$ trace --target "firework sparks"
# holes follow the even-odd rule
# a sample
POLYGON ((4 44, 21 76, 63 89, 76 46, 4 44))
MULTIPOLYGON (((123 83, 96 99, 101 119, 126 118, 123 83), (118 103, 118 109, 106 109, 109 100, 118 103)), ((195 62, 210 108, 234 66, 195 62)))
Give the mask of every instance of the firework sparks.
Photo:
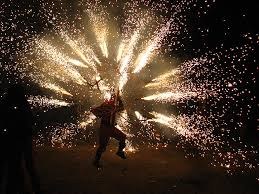
POLYGON ((79 122, 78 126, 81 128, 84 128, 89 125, 94 123, 97 118, 95 115, 94 115, 89 111, 88 110, 85 114, 85 119, 84 117, 83 121, 79 122))
POLYGON ((149 101, 151 100, 155 100, 161 102, 173 102, 185 99, 185 100, 192 97, 196 97, 198 94, 194 92, 184 92, 186 93, 180 92, 164 92, 166 93, 162 93, 149 96, 141 98, 141 99, 149 101))
MULTIPOLYGON (((60 95, 61 100, 43 96, 31 96, 28 101, 35 107, 57 108, 63 106, 80 105, 79 118, 73 117, 73 123, 56 126, 50 126, 51 145, 71 146, 79 133, 86 138, 91 138, 86 129, 95 124, 96 117, 89 112, 89 108, 99 103, 104 99, 109 99, 111 95, 111 88, 119 88, 126 105, 126 110, 117 116, 117 126, 131 137, 157 146, 158 142, 164 145, 177 135, 183 140, 178 144, 183 145, 190 143, 198 149, 203 157, 211 153, 214 158, 218 157, 217 164, 227 169, 238 167, 243 163, 247 167, 255 167, 248 159, 248 155, 257 153, 252 149, 248 151, 242 148, 238 150, 233 148, 230 141, 223 140, 229 138, 229 128, 237 129, 245 125, 240 118, 245 117, 249 118, 255 98, 247 88, 247 58, 253 50, 252 46, 248 44, 228 49, 218 48, 190 59, 179 59, 177 66, 165 65, 164 61, 171 61, 172 53, 178 49, 185 46, 181 41, 180 36, 191 37, 185 25, 186 17, 184 12, 197 4, 192 1, 180 1, 169 6, 168 1, 162 1, 155 4, 149 1, 129 1, 122 7, 118 4, 110 2, 108 6, 103 6, 101 2, 86 1, 79 4, 83 10, 82 14, 79 10, 73 22, 67 14, 63 14, 64 8, 62 3, 54 3, 44 2, 42 12, 44 21, 55 26, 53 31, 44 36, 38 35, 19 52, 19 56, 31 56, 22 58, 23 62, 27 64, 25 68, 21 68, 20 61, 14 66, 0 64, 1 67, 9 77, 14 72, 12 76, 31 81, 60 95), (188 114, 173 114, 170 106, 181 106, 188 114), (225 128, 221 136, 212 135, 214 130, 221 130, 225 128), (237 107, 244 103, 244 95, 249 95, 246 107, 237 107), (120 10, 114 18, 110 8, 120 10), (224 155, 224 145, 228 145, 230 151, 224 155), (154 66, 161 68, 161 70, 153 70, 154 66), (82 18, 88 18, 87 22, 82 22, 82 18), (170 17, 163 13, 173 13, 170 17), (113 33, 110 29, 115 29, 113 33)), ((207 12, 211 1, 202 1, 205 5, 198 9, 198 15, 207 12)), ((135 141, 131 138, 128 143, 127 150, 134 153, 137 149, 135 141)), ((15 21, 10 25, 1 25, 1 31, 6 31, 5 26, 11 26, 15 29, 15 21)), ((7 45, 3 45, 3 54, 8 53, 7 45)), ((7 35, 8 43, 13 42, 14 38, 7 35)), ((255 83, 255 76, 251 74, 251 81, 255 83)), ((235 139, 236 143, 241 141, 235 139)))
POLYGON ((153 52, 156 51, 161 46, 162 42, 166 35, 170 33, 170 31, 171 21, 168 21, 156 34, 154 38, 150 40, 147 47, 145 48, 143 52, 140 53, 136 61, 135 66, 136 66, 133 72, 134 73, 138 73, 146 66, 148 62, 155 53, 153 52))
POLYGON ((100 15, 98 18, 98 16, 93 13, 94 12, 89 11, 88 13, 92 24, 93 30, 96 36, 96 39, 99 45, 104 57, 108 58, 108 53, 107 36, 108 31, 107 28, 106 23, 100 15))
POLYGON ((177 133, 181 135, 185 135, 187 128, 188 123, 186 119, 183 117, 170 116, 164 115, 160 113, 154 112, 150 113, 154 116, 154 118, 149 120, 155 122, 160 123, 172 129, 177 133))
POLYGON ((177 69, 174 69, 170 71, 161 75, 156 78, 152 79, 152 82, 156 82, 154 81, 158 82, 163 81, 171 77, 172 76, 174 76, 180 73, 181 72, 177 69))
MULTIPOLYGON (((60 33, 59 33, 65 41, 77 54, 84 62, 92 67, 95 72, 97 72, 97 70, 94 61, 99 62, 98 58, 97 58, 92 49, 88 48, 87 49, 79 48, 81 47, 77 45, 79 44, 75 42, 65 33, 66 32, 60 31, 60 33), (86 53, 86 55, 82 54, 85 53, 86 53)), ((83 67, 87 67, 86 65, 79 61, 74 59, 68 59, 70 60, 68 61, 77 66, 83 67)), ((82 39, 81 42, 84 42, 82 39)))
POLYGON ((38 96, 31 96, 28 98, 28 102, 32 104, 33 107, 46 107, 52 109, 50 108, 55 108, 65 106, 71 106, 72 104, 67 102, 55 99, 50 99, 46 97, 38 96))
POLYGON ((80 74, 80 73, 67 63, 72 60, 68 59, 67 58, 64 54, 60 53, 62 52, 57 51, 57 49, 49 44, 44 40, 43 40, 36 41, 37 48, 41 50, 37 53, 39 53, 45 56, 53 61, 61 67, 63 71, 65 71, 67 75, 68 75, 77 83, 81 85, 83 85, 87 82, 86 81, 80 74))
MULTIPOLYGON (((120 43, 117 55, 117 62, 120 62, 120 67, 119 71, 121 76, 120 75, 119 85, 119 89, 122 90, 124 85, 127 83, 128 79, 128 71, 131 64, 132 59, 134 55, 134 50, 141 36, 141 32, 145 25, 144 22, 144 20, 139 20, 137 26, 137 30, 134 31, 130 38, 126 40, 122 40, 122 42, 120 43)), ((126 32, 126 36, 131 36, 127 34, 126 32)))
POLYGON ((58 93, 70 96, 74 96, 72 94, 68 92, 64 89, 61 87, 51 83, 44 83, 40 84, 42 87, 52 90, 58 93))

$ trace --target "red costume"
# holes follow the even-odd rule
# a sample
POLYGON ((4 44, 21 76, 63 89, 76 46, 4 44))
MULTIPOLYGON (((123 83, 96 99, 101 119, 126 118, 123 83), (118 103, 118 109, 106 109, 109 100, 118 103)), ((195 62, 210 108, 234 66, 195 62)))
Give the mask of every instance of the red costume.
POLYGON ((110 138, 111 137, 112 137, 119 141, 119 146, 117 154, 119 156, 122 158, 126 159, 125 154, 123 150, 126 146, 125 142, 126 138, 126 134, 125 134, 117 128, 115 126, 115 121, 116 113, 124 109, 123 104, 119 96, 117 100, 115 96, 113 96, 110 100, 103 103, 98 107, 92 109, 91 112, 96 116, 100 118, 101 118, 101 123, 99 133, 99 146, 97 150, 94 164, 99 166, 99 162, 102 154, 105 151, 110 138))

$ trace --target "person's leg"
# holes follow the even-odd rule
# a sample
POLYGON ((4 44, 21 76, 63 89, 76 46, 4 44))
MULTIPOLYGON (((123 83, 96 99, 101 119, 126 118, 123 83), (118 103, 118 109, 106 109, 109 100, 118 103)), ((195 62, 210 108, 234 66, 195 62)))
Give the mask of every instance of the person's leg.
POLYGON ((106 148, 107 145, 103 144, 99 144, 99 146, 96 151, 95 160, 94 162, 97 163, 99 163, 100 160, 103 152, 105 152, 106 148))
POLYGON ((32 140, 31 138, 28 138, 25 143, 24 156, 25 165, 26 169, 27 170, 31 180, 32 188, 35 193, 40 193, 40 183, 38 174, 35 167, 35 164, 33 155, 32 140))
POLYGON ((20 192, 22 192, 24 187, 23 186, 23 174, 21 162, 22 160, 22 155, 21 150, 17 147, 19 146, 13 145, 15 146, 10 146, 8 156, 8 158, 7 163, 8 161, 7 168, 7 174, 6 193, 8 194, 12 194, 20 192))
POLYGON ((115 127, 112 130, 111 137, 112 137, 119 141, 119 143, 118 150, 116 154, 121 157, 121 158, 126 159, 126 158, 125 154, 124 149, 126 146, 126 134, 121 131, 115 127))
POLYGON ((99 135, 99 147, 97 149, 95 157, 94 164, 94 165, 98 167, 102 166, 100 164, 100 160, 103 152, 105 152, 110 136, 109 138, 107 131, 105 130, 109 130, 102 127, 100 130, 99 135))
POLYGON ((1 167, 0 175, 1 179, 0 177, 0 193, 5 193, 6 189, 7 180, 8 172, 8 162, 7 149, 6 151, 7 146, 5 145, 0 148, 2 148, 0 162, 1 160, 0 169, 1 167))
POLYGON ((7 172, 6 169, 7 161, 6 161, 7 159, 5 154, 5 150, 7 146, 3 143, 4 139, 4 138, 1 137, 1 133, 0 136, 0 156, 1 154, 0 159, 0 193, 4 193, 5 188, 6 172, 7 172))

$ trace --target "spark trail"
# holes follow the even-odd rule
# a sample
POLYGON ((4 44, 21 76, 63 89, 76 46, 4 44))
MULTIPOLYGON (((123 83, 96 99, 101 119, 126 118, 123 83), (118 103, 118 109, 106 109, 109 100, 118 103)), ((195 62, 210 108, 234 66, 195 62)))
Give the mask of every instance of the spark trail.
MULTIPOLYGON (((238 106, 246 95, 251 93, 246 87, 247 68, 248 58, 254 50, 250 43, 225 49, 223 46, 189 59, 175 59, 174 52, 185 46, 181 41, 183 37, 188 39, 187 16, 189 11, 196 6, 197 15, 206 14, 214 4, 214 0, 208 1, 198 0, 188 1, 182 0, 173 4, 165 0, 157 2, 151 1, 126 1, 120 4, 115 1, 87 1, 81 0, 72 5, 68 5, 62 1, 41 1, 40 19, 47 24, 45 31, 34 36, 24 43, 26 49, 21 49, 16 55, 16 65, 0 64, 7 77, 16 76, 33 84, 37 84, 39 88, 45 88, 44 95, 36 95, 29 98, 30 103, 34 106, 50 109, 66 106, 70 107, 74 114, 69 121, 54 126, 50 125, 40 132, 38 142, 44 143, 43 133, 49 133, 48 141, 54 146, 74 146, 78 139, 86 141, 91 139, 94 133, 93 129, 97 128, 95 116, 90 113, 90 108, 101 103, 105 98, 109 98, 111 89, 119 88, 126 110, 117 116, 117 127, 129 135, 128 151, 135 152, 140 144, 147 143, 154 147, 166 147, 175 136, 181 139, 178 145, 184 149, 186 145, 194 146, 199 152, 201 156, 208 157, 212 155, 211 164, 221 166, 227 169, 234 168, 253 168, 257 167, 257 161, 252 161, 248 156, 257 154, 256 150, 241 143, 238 148, 233 145, 242 140, 230 138, 230 131, 239 129, 244 126, 241 118, 250 116, 252 104, 256 97, 250 94, 246 107, 238 106), (213 131, 220 131, 220 135, 215 135, 213 131), (176 106, 179 111, 172 111, 176 106), (75 12, 71 12, 71 6, 75 12)), ((7 10, 11 6, 3 3, 1 7, 7 10)), ((5 33, 5 38, 12 41, 12 37, 5 33)), ((5 25, 1 22, 1 30, 5 32, 5 25)), ((8 52, 7 45, 3 45, 3 51, 8 52)), ((255 83, 255 76, 251 74, 251 79, 255 83)), ((245 38, 253 39, 248 33, 245 38)), ((14 20, 7 21, 14 26, 14 20)), ((34 11, 28 8, 28 14, 34 11)))

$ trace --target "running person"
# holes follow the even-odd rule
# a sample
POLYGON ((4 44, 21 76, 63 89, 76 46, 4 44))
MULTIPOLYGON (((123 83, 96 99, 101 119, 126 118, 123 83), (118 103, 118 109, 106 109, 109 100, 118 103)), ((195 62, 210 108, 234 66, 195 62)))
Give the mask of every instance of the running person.
POLYGON ((107 100, 99 106, 90 110, 96 116, 100 118, 101 118, 101 122, 99 132, 99 146, 96 152, 96 154, 93 165, 94 164, 97 168, 101 167, 100 162, 101 156, 103 152, 105 152, 107 146, 109 141, 110 137, 112 137, 119 141, 119 145, 118 150, 116 154, 120 157, 124 159, 126 159, 124 149, 126 145, 125 140, 126 142, 126 134, 121 131, 117 128, 115 126, 115 121, 116 113, 123 110, 124 108, 122 101, 119 95, 117 95, 117 96, 113 94, 109 100, 107 100))

